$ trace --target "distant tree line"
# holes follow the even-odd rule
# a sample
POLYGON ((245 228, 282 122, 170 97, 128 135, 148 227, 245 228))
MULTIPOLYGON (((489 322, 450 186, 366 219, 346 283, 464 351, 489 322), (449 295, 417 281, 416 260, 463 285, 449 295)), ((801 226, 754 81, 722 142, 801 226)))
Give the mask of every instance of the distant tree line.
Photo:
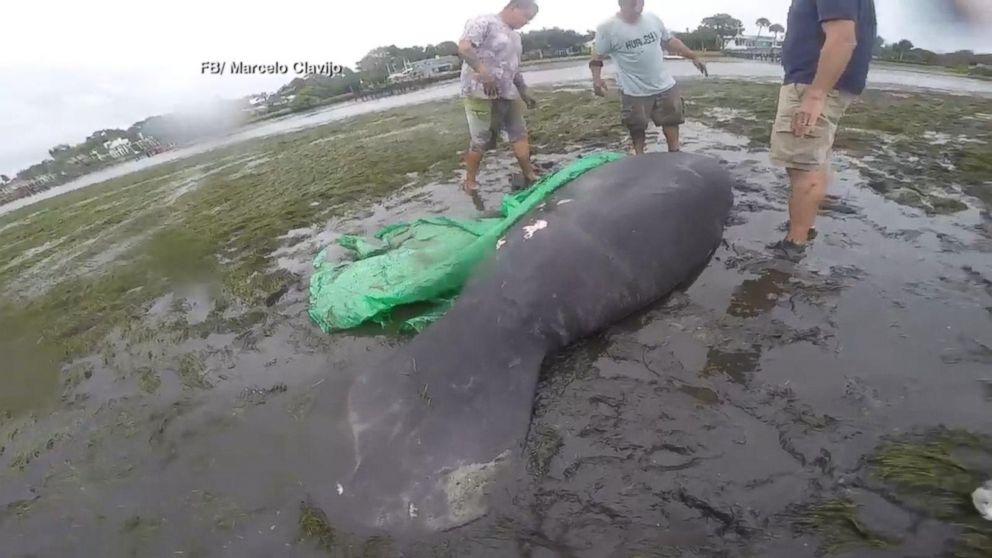
POLYGON ((742 21, 724 13, 720 13, 703 19, 695 31, 675 34, 690 48, 699 51, 722 50, 727 39, 743 34, 744 30, 744 25, 742 21))
POLYGON ((930 65, 938 65, 952 68, 969 69, 976 75, 991 75, 987 67, 992 66, 992 54, 977 54, 970 50, 962 50, 950 53, 941 54, 917 47, 910 41, 905 39, 892 43, 887 43, 884 38, 878 37, 874 46, 874 56, 879 59, 896 62, 930 65))
MULTIPOLYGON (((717 51, 722 50, 728 40, 744 34, 745 27, 742 21, 726 13, 720 13, 703 19, 700 24, 695 30, 675 33, 689 48, 699 51, 717 51)), ((766 30, 776 39, 780 39, 786 32, 785 27, 780 24, 771 22, 768 18, 763 17, 754 22, 758 30, 757 36, 761 38, 766 30)))
MULTIPOLYGON (((402 71, 411 63, 437 57, 458 55, 458 45, 452 40, 433 45, 405 47, 393 45, 379 47, 370 51, 358 62, 356 71, 347 67, 342 74, 333 77, 313 75, 295 79, 270 96, 268 100, 292 99, 279 107, 294 111, 316 107, 335 97, 376 87, 387 82, 390 75, 402 71)), ((85 141, 73 146, 62 144, 49 149, 50 158, 18 173, 18 178, 29 178, 49 174, 64 177, 78 175, 88 171, 70 162, 73 157, 99 151, 105 142, 120 138, 137 140, 139 132, 165 143, 182 144, 197 140, 223 129, 228 129, 244 116, 239 112, 247 106, 247 99, 232 104, 232 110, 213 120, 193 120, 174 115, 155 116, 134 124, 128 130, 110 129, 94 132, 85 141)), ((888 43, 879 36, 874 47, 875 58, 896 62, 946 66, 976 75, 992 76, 992 54, 977 54, 969 49, 942 55, 917 47, 909 40, 888 43)), ((581 32, 556 28, 524 32, 521 37, 524 51, 528 58, 544 58, 588 52, 587 44, 596 37, 593 31, 581 32)), ((720 13, 703 19, 695 30, 675 34, 689 47, 697 51, 722 50, 727 40, 744 33, 745 27, 742 21, 726 13, 720 13)), ((778 38, 787 31, 784 27, 763 17, 755 21, 759 38, 765 30, 778 38)), ((0 176, 0 185, 11 181, 7 176, 0 176)))
MULTIPOLYGON (((290 110, 303 110, 321 105, 328 99, 350 93, 359 93, 386 83, 390 75, 401 72, 412 63, 437 57, 458 56, 458 45, 452 40, 433 45, 404 47, 393 45, 378 47, 368 52, 357 64, 357 70, 346 68, 342 75, 332 77, 322 76, 310 76, 295 79, 279 90, 273 97, 280 98, 292 98, 290 110)), ((584 45, 594 38, 592 30, 585 33, 557 28, 530 31, 521 35, 522 45, 526 56, 530 58, 541 58, 583 53, 587 52, 584 45)))

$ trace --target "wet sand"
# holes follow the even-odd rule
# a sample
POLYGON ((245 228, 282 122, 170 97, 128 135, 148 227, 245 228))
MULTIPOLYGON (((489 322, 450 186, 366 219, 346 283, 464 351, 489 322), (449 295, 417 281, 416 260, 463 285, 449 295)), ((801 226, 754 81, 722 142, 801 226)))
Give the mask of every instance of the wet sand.
MULTIPOLYGON (((845 556, 935 556, 959 541, 961 528, 900 502, 894 491, 872 478, 866 460, 887 437, 940 428, 992 433, 988 384, 992 359, 992 219, 981 201, 965 197, 969 209, 945 217, 897 204, 872 190, 857 161, 838 155, 838 175, 809 257, 798 266, 771 259, 762 246, 781 237, 788 194, 785 177, 747 138, 692 122, 684 129, 685 149, 721 158, 737 180, 736 205, 722 248, 691 287, 559 355, 544 365, 526 463, 499 487, 490 516, 475 524, 425 540, 396 541, 324 527, 320 513, 305 505, 311 495, 332 493, 353 462, 344 406, 348 386, 364 366, 406 341, 375 329, 325 337, 306 317, 309 261, 317 251, 343 233, 372 233, 385 225, 438 214, 472 218, 478 211, 450 179, 403 189, 364 211, 352 211, 311 227, 287 230, 270 260, 295 278, 259 309, 246 305, 217 308, 215 285, 195 281, 155 299, 128 329, 114 332, 98 353, 74 360, 56 380, 58 403, 0 417, 0 539, 6 556, 395 556, 779 556, 814 556, 830 536, 796 527, 811 506, 837 501, 855 502, 863 529, 893 541, 886 549, 857 544, 834 554, 845 556), (314 389, 328 383, 341 394, 341 406, 318 417, 309 408, 314 389)), ((496 208, 514 170, 512 158, 503 152, 486 161, 482 195, 488 207, 496 208)), ((624 148, 618 136, 607 142, 587 141, 535 159, 552 168, 592 151, 624 148)))

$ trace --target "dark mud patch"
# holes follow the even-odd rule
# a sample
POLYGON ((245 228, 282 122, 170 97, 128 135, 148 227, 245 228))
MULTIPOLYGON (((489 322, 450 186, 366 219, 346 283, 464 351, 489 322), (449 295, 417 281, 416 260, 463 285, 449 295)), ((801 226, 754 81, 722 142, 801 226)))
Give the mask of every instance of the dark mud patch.
MULTIPOLYGON (((306 284, 309 258, 344 232, 368 234, 388 223, 439 213, 474 217, 480 210, 458 190, 457 153, 462 147, 461 115, 453 102, 422 107, 403 115, 435 124, 410 130, 410 137, 389 136, 387 155, 414 146, 409 158, 367 157, 371 145, 338 146, 335 126, 262 142, 271 157, 250 168, 221 170, 177 198, 170 208, 187 234, 212 276, 200 288, 168 281, 149 283, 125 263, 98 280, 67 284, 13 317, 25 333, 13 346, 50 348, 57 364, 49 382, 29 386, 50 396, 50 407, 30 406, 0 415, 0 537, 12 555, 71 555, 81 547, 100 555, 579 556, 811 556, 819 551, 848 549, 849 555, 980 555, 986 542, 960 496, 982 482, 983 455, 957 442, 959 434, 980 440, 989 430, 987 390, 992 299, 982 249, 989 241, 988 219, 972 208, 947 218, 899 205, 870 187, 871 177, 855 159, 838 155, 839 176, 807 260, 798 265, 775 260, 763 246, 780 237, 788 196, 785 175, 770 166, 758 138, 763 93, 737 95, 740 84, 706 83, 694 109, 726 102, 725 124, 700 125, 700 111, 684 129, 686 149, 720 157, 736 177, 737 206, 720 251, 692 286, 548 360, 542 371, 531 432, 519 466, 500 488, 488 518, 464 528, 411 543, 352 533, 329 520, 348 510, 318 509, 310 501, 333 502, 338 480, 353 467, 345 398, 354 375, 406 339, 378 329, 326 337, 308 323, 306 284), (939 449, 951 483, 932 487, 913 481, 939 449), (317 386, 340 398, 318 415, 310 403, 317 386), (62 302, 85 310, 53 321, 62 302), (931 433, 944 424, 955 444, 931 433), (920 429, 922 438, 892 436, 920 429)), ((560 165, 586 152, 625 147, 616 102, 574 91, 548 95, 532 118, 538 162, 560 165)), ((495 208, 517 169, 504 149, 486 159, 481 201, 495 208)), ((160 275, 194 283, 201 275, 183 276, 181 252, 163 242, 160 275)), ((370 138, 392 131, 368 120, 350 122, 370 138)), ((54 201, 37 214, 38 219, 59 218, 54 201)))

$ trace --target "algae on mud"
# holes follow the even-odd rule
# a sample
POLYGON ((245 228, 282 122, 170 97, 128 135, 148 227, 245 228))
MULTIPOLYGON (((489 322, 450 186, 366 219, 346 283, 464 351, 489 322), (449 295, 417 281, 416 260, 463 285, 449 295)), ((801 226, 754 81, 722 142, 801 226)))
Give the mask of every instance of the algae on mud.
MULTIPOLYGON (((864 100, 892 123, 853 111, 838 141, 843 167, 838 192, 858 213, 828 210, 813 262, 830 268, 795 271, 764 264, 758 244, 774 233, 784 212, 783 178, 762 166, 776 86, 720 80, 686 81, 688 149, 714 151, 736 167, 743 199, 728 246, 693 292, 550 360, 545 370, 529 452, 531 475, 496 531, 477 531, 451 550, 565 552, 591 556, 632 539, 629 555, 717 555, 761 543, 761 532, 788 539, 792 523, 774 521, 778 503, 846 501, 833 484, 876 446, 876 436, 908 425, 941 421, 975 427, 965 412, 976 409, 971 376, 978 375, 968 358, 930 363, 915 347, 937 351, 957 346, 953 334, 933 335, 932 315, 982 336, 992 307, 983 278, 988 228, 953 229, 956 220, 973 227, 975 210, 941 221, 915 211, 903 220, 888 202, 882 215, 858 173, 892 184, 889 192, 936 209, 942 197, 980 207, 951 186, 988 176, 986 117, 989 100, 936 94, 873 92, 864 100), (917 393, 945 387, 960 400, 949 410, 921 406, 917 393), (904 370, 887 369, 900 352, 914 355, 904 370), (753 150, 739 149, 739 138, 697 123, 750 137, 753 150), (882 333, 868 333, 860 324, 886 319, 882 333), (920 159, 903 162, 895 148, 914 149, 920 159), (937 170, 946 151, 962 164, 937 170), (876 265, 864 255, 884 248, 886 259, 876 265), (958 277, 970 257, 977 277, 958 277), (798 358, 809 359, 811 373, 788 364, 798 358), (919 336, 918 344, 900 344, 901 335, 919 336), (922 234, 888 238, 877 232, 922 234), (976 303, 982 322, 968 313, 976 303)), ((6 358, 4 387, 22 385, 23 392, 1 390, 0 471, 0 530, 10 543, 44 556, 59 534, 146 554, 205 551, 212 544, 299 544, 289 551, 318 555, 322 530, 299 504, 301 495, 268 486, 287 465, 279 460, 287 434, 307 420, 306 393, 366 353, 402 341, 381 337, 328 338, 306 328, 300 277, 278 267, 272 253, 319 230, 330 220, 346 223, 340 232, 362 234, 364 210, 391 194, 439 181, 454 192, 464 135, 463 113, 454 101, 442 101, 238 145, 82 190, 0 217, 0 349, 6 358), (259 446, 249 459, 221 458, 218 472, 209 465, 231 446, 259 446), (187 489, 202 482, 220 496, 187 496, 187 489), (292 354, 269 368, 274 344, 292 354), (259 510, 283 512, 277 531, 259 510)), ((541 108, 528 114, 538 160, 568 161, 562 153, 624 146, 618 101, 575 91, 541 92, 541 108)), ((911 510, 925 507, 929 494, 956 499, 966 483, 950 492, 907 491, 879 479, 872 486, 911 510)), ((963 556, 982 556, 984 531, 965 528, 956 551, 963 556)), ((332 553, 360 555, 367 546, 338 532, 332 553)), ((858 524, 887 541, 860 509, 858 524)), ((403 219, 412 202, 399 203, 386 215, 403 219)), ((504 152, 496 171, 512 173, 513 159, 504 152)))
MULTIPOLYGON (((870 178, 869 186, 895 201, 923 209, 931 213, 953 213, 967 208, 954 190, 955 185, 992 206, 992 98, 917 92, 897 92, 868 89, 851 107, 841 121, 835 145, 837 151, 862 160, 859 169, 870 178)), ((697 80, 684 86, 691 118, 749 137, 752 145, 766 147, 770 142, 770 125, 776 114, 777 85, 737 82, 731 87, 717 87, 697 80)))
MULTIPOLYGON (((457 153, 464 148, 463 119, 455 104, 447 101, 360 117, 281 137, 249 142, 97 185, 0 217, 4 241, 0 247, 0 285, 2 316, 25 336, 15 342, 20 346, 41 340, 42 351, 66 358, 91 352, 112 329, 139 318, 144 305, 186 280, 213 280, 222 285, 228 298, 258 305, 292 279, 273 271, 269 257, 287 231, 313 225, 409 184, 411 172, 420 184, 449 175, 459 164, 457 153), (117 248, 121 252, 111 261, 99 262, 100 255, 117 248), (200 277, 187 275, 189 269, 200 271, 200 277)), ((861 170, 872 177, 871 186, 895 199, 936 212, 958 211, 964 205, 945 190, 954 184, 992 204, 992 149, 992 99, 935 94, 869 91, 844 119, 837 149, 866 159, 861 170), (926 133, 945 134, 949 139, 938 145, 926 141, 926 133)), ((543 92, 542 106, 527 115, 536 153, 560 151, 573 145, 613 141, 623 136, 617 99, 591 99, 587 92, 543 92)), ((750 137, 754 145, 767 145, 776 86, 749 82, 688 80, 683 86, 691 118, 750 137), (720 113, 720 107, 733 107, 733 117, 720 113)))
MULTIPOLYGON (((959 430, 937 429, 895 437, 882 443, 866 459, 865 477, 855 483, 922 516, 934 518, 954 525, 957 531, 946 554, 955 558, 979 558, 992 554, 992 539, 987 522, 977 514, 971 501, 971 492, 986 481, 992 464, 992 437, 959 430)), ((829 556, 867 549, 891 549, 897 552, 905 542, 873 531, 860 517, 862 510, 850 499, 840 498, 800 509, 795 512, 794 526, 802 532, 813 532, 821 538, 823 551, 829 556)))
POLYGON ((863 548, 885 549, 897 545, 898 541, 889 541, 863 525, 858 518, 858 506, 847 500, 835 500, 809 507, 797 514, 794 524, 799 531, 811 531, 821 537, 823 549, 828 555, 832 555, 863 548))
POLYGON ((868 460, 872 478, 901 503, 925 514, 957 525, 962 532, 952 548, 954 558, 975 558, 992 555, 992 532, 987 521, 979 516, 973 505, 971 493, 989 479, 992 463, 992 439, 989 435, 957 430, 938 429, 894 439, 882 445, 868 460))

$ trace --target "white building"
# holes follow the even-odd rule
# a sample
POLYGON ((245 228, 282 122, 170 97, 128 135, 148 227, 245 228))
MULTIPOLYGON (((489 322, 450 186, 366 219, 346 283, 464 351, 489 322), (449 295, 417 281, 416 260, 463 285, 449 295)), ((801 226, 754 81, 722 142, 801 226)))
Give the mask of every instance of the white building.
POLYGON ((445 73, 455 72, 460 70, 462 61, 458 56, 438 56, 434 58, 422 60, 406 64, 404 71, 391 74, 388 78, 390 82, 398 82, 428 78, 445 73))
POLYGON ((763 50, 782 49, 782 41, 773 36, 739 35, 725 40, 724 51, 735 52, 756 51, 763 50))
POLYGON ((118 159, 134 153, 130 140, 126 138, 120 138, 103 143, 103 146, 112 158, 118 159))

